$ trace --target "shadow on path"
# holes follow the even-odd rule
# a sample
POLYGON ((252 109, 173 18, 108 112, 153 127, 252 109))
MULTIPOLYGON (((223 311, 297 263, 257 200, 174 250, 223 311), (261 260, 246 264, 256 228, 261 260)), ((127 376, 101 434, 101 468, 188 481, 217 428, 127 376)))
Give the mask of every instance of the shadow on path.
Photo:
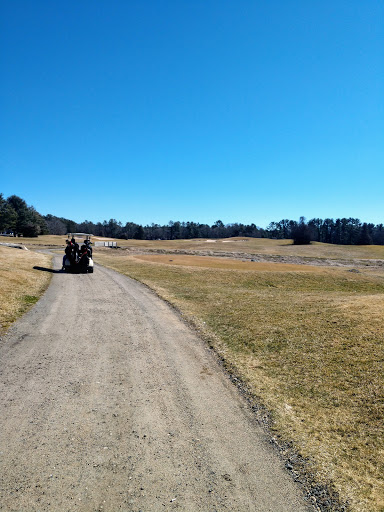
POLYGON ((57 270, 49 268, 38 266, 34 266, 33 269, 47 272, 54 273, 65 273, 61 270, 57 270))

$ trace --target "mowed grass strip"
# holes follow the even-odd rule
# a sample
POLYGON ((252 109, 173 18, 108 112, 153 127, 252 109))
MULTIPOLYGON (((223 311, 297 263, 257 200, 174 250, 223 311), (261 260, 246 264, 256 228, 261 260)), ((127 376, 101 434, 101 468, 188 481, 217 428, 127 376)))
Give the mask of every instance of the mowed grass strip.
POLYGON ((383 373, 384 351, 384 273, 366 271, 358 273, 331 267, 297 268, 293 265, 273 264, 254 270, 236 269, 244 263, 237 261, 229 269, 222 257, 194 265, 190 256, 175 261, 175 255, 164 255, 163 263, 157 256, 135 258, 118 251, 99 252, 95 255, 95 260, 145 283, 178 308, 211 336, 216 349, 251 389, 253 394, 271 411, 275 433, 288 442, 292 440, 302 456, 310 458, 318 481, 333 485, 342 499, 350 502, 352 511, 384 511, 384 425, 384 377, 383 373))
POLYGON ((50 282, 51 273, 40 271, 33 268, 34 266, 51 267, 51 256, 44 254, 39 254, 35 252, 0 246, 0 335, 3 335, 11 324, 30 307, 35 304, 50 282))

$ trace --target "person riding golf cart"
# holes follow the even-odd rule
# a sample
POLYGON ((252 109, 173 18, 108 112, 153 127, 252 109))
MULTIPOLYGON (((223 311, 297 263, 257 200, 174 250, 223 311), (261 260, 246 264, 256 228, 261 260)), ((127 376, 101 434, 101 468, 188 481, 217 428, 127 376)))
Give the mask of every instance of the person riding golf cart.
POLYGON ((91 235, 82 233, 69 233, 66 242, 65 254, 63 258, 63 263, 62 270, 73 273, 93 273, 93 264, 91 242, 91 235), (76 239, 83 238, 83 241, 81 247, 76 239))

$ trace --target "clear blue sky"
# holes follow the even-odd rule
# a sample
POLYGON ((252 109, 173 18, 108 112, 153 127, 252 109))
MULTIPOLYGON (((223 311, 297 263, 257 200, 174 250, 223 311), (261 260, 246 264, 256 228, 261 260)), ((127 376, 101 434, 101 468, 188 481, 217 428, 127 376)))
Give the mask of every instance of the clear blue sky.
POLYGON ((264 228, 272 220, 322 217, 358 217, 363 221, 384 222, 384 112, 384 3, 380 0, 134 0, 2 0, 0 10, 1 77, 0 84, 0 192, 19 195, 43 214, 51 213, 78 221, 91 220, 95 222, 112 219, 142 223, 166 223, 171 220, 207 222, 253 222, 264 228))

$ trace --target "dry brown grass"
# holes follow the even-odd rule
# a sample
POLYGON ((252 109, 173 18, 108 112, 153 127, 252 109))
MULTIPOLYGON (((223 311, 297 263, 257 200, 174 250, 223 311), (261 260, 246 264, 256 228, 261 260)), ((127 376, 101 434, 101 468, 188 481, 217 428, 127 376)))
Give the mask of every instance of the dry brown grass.
POLYGON ((32 305, 37 301, 48 285, 52 274, 33 269, 34 266, 51 267, 51 258, 47 255, 18 249, 0 246, 0 335, 4 334, 9 326, 23 313, 32 305))
MULTIPOLYGON (((232 238, 206 241, 208 239, 176 240, 157 240, 153 241, 141 240, 125 240, 115 239, 120 247, 144 251, 185 251, 189 252, 198 251, 221 253, 225 252, 234 253, 243 253, 253 255, 294 256, 303 258, 338 259, 344 260, 359 259, 384 259, 384 246, 351 246, 317 243, 301 246, 294 246, 290 240, 277 240, 250 238, 232 238)), ((51 247, 64 248, 66 235, 47 235, 34 238, 23 238, 1 237, 1 242, 22 243, 29 247, 51 247)), ((105 240, 101 237, 94 237, 94 240, 105 240)), ((108 237, 106 240, 113 240, 108 237)))
MULTIPOLYGON (((364 269, 359 273, 333 267, 317 267, 267 262, 259 263, 220 258, 172 254, 129 255, 129 251, 95 250, 95 260, 145 283, 178 308, 202 330, 225 360, 250 387, 253 393, 271 412, 273 421, 272 428, 281 439, 292 440, 297 450, 311 461, 319 481, 328 482, 336 488, 343 500, 348 500, 355 511, 384 511, 384 371, 384 272, 382 268, 364 269)), ((384 259, 384 246, 338 246, 322 244, 301 247, 292 245, 287 241, 259 239, 232 239, 212 242, 201 240, 173 241, 119 241, 119 245, 141 252, 155 251, 216 252, 287 256, 318 259, 360 260, 384 259)), ((46 287, 50 274, 32 269, 34 265, 48 266, 49 256, 19 250, 0 247, 0 319, 2 332, 46 287)), ((21 242, 30 247, 64 247, 65 237, 49 236, 36 239, 2 239, 9 242, 21 242)))
POLYGON ((143 240, 118 240, 118 245, 124 248, 127 248, 171 251, 175 250, 194 251, 228 252, 267 255, 292 256, 307 258, 340 259, 384 259, 384 246, 350 246, 319 243, 315 242, 309 245, 297 246, 293 245, 291 240, 277 240, 250 238, 232 238, 206 241, 206 239, 178 240, 166 241, 168 240, 147 241, 143 240))
POLYGON ((99 251, 95 260, 144 282, 177 307, 212 339, 216 349, 248 384, 257 398, 271 411, 274 431, 283 439, 292 441, 299 452, 313 462, 318 480, 332 484, 343 500, 349 500, 353 511, 384 511, 384 452, 383 448, 384 388, 383 364, 384 360, 384 272, 379 270, 356 273, 332 267, 300 267, 267 263, 260 267, 254 262, 229 262, 222 258, 203 259, 177 255, 134 257, 118 251, 99 251))
POLYGON ((243 261, 229 258, 204 256, 182 255, 151 254, 149 255, 140 255, 134 256, 135 259, 149 262, 169 265, 198 267, 203 268, 217 268, 229 270, 235 270, 244 271, 249 270, 263 272, 287 272, 291 271, 300 272, 321 272, 322 270, 315 266, 284 263, 259 262, 243 261))
POLYGON ((33 248, 58 247, 65 247, 66 235, 61 236, 57 235, 45 235, 43 236, 35 237, 31 238, 23 237, 1 237, 0 242, 4 243, 8 243, 24 245, 29 248, 33 248))

